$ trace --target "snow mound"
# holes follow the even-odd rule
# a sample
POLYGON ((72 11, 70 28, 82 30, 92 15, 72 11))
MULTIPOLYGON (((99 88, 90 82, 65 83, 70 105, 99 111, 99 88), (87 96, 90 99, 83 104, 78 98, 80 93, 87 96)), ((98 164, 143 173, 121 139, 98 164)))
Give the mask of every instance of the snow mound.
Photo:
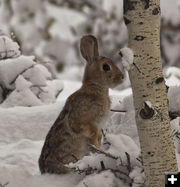
POLYGON ((18 58, 12 59, 1 60, 0 63, 0 85, 1 85, 7 88, 12 89, 13 85, 12 87, 13 82, 17 77, 20 74, 34 65, 35 65, 34 58, 35 57, 25 56, 21 55, 23 56, 19 56, 18 58))
POLYGON ((5 36, 0 36, 0 45, 1 43, 0 52, 0 103, 2 107, 25 106, 33 106, 42 105, 42 104, 55 102, 55 101, 59 94, 63 89, 63 85, 61 81, 54 78, 51 72, 43 65, 36 62, 34 56, 26 56, 20 55, 19 47, 17 43, 14 42, 9 38, 5 36), (11 57, 8 51, 15 51, 16 55, 13 56, 14 58, 11 57), (6 56, 1 55, 1 50, 5 50, 6 56))

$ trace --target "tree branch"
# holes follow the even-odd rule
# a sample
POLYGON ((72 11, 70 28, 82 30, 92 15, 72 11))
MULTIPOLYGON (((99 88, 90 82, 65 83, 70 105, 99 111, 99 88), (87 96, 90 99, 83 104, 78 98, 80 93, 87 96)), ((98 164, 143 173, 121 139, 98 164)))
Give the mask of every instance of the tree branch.
POLYGON ((110 109, 110 111, 114 112, 118 112, 125 113, 128 111, 122 110, 110 109))
POLYGON ((10 183, 8 182, 4 183, 6 184, 1 184, 0 182, 0 187, 4 187, 8 185, 10 183))

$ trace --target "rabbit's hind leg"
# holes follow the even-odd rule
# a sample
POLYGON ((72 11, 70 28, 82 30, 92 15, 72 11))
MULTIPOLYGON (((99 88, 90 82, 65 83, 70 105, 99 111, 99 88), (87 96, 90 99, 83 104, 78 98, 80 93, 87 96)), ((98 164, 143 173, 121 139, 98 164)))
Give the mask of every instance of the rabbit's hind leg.
POLYGON ((42 174, 44 173, 59 174, 64 174, 68 173, 72 171, 73 170, 65 166, 67 164, 71 162, 73 162, 77 161, 73 155, 67 155, 67 156, 61 159, 58 159, 54 156, 50 158, 50 157, 47 158, 44 162, 44 163, 40 169, 42 174))

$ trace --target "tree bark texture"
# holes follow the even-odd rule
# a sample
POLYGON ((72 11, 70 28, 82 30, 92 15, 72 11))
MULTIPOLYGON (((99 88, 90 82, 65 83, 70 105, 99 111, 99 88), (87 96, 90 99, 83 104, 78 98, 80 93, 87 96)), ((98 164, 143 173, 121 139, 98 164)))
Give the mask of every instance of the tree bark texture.
POLYGON ((146 187, 165 187, 165 179, 164 172, 178 172, 174 143, 172 136, 168 111, 168 105, 167 92, 163 76, 160 52, 160 0, 124 0, 124 20, 127 26, 129 34, 129 40, 128 45, 134 52, 134 62, 129 71, 129 74, 133 92, 136 122, 139 136, 146 179, 146 187))

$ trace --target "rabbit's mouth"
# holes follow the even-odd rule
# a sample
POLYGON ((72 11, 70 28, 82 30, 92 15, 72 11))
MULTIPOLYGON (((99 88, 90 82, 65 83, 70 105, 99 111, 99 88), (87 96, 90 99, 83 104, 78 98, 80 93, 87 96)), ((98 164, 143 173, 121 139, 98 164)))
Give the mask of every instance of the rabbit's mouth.
POLYGON ((117 76, 116 76, 113 78, 113 82, 111 88, 115 88, 116 87, 123 82, 124 77, 122 73, 121 75, 117 76))

